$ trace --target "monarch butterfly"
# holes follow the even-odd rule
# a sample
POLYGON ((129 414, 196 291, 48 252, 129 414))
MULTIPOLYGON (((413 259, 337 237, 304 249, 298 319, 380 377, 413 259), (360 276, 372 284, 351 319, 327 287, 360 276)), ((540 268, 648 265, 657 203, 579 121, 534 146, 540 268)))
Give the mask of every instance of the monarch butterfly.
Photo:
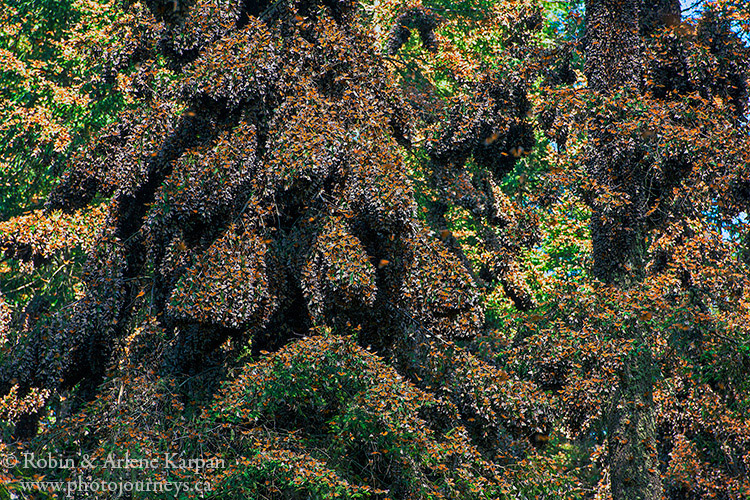
POLYGON ((499 138, 499 134, 498 133, 494 133, 484 139, 484 145, 489 145, 493 143, 499 138))

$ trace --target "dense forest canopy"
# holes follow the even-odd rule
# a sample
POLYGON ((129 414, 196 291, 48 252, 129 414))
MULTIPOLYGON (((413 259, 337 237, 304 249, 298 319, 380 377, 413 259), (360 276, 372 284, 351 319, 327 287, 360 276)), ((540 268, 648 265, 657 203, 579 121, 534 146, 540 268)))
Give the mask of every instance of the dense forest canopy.
POLYGON ((115 498, 111 490, 82 491, 93 484, 131 485, 124 498, 449 498, 750 499, 750 128, 750 6, 742 0, 710 0, 683 7, 678 0, 495 1, 215 0, 2 0, 0 42, 2 64, 0 181, 0 498, 57 498, 52 481, 75 495, 115 498), (178 492, 132 490, 133 482, 188 485, 178 492), (31 454, 73 461, 71 466, 15 460, 31 454), (136 459, 135 468, 112 467, 111 457, 136 459), (173 468, 164 456, 195 461, 173 468))

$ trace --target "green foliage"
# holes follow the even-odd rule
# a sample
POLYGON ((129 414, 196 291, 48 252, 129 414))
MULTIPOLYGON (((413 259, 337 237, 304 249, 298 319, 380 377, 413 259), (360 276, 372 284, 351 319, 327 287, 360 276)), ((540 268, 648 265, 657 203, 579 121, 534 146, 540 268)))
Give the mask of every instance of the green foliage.
MULTIPOLYGON (((0 44, 4 67, 2 149, 0 261, 0 455, 30 450, 64 456, 87 454, 99 464, 87 471, 0 469, 0 496, 19 492, 18 482, 38 474, 62 482, 80 473, 115 483, 133 479, 209 484, 208 498, 374 498, 383 499, 608 498, 622 473, 615 462, 629 423, 647 409, 654 418, 654 470, 633 472, 635 479, 658 476, 667 498, 741 498, 748 495, 750 352, 748 341, 748 213, 747 48, 740 42, 746 10, 732 2, 711 2, 701 17, 686 21, 644 9, 611 50, 620 54, 627 39, 643 47, 617 59, 579 44, 587 19, 580 2, 394 2, 304 1, 289 3, 145 0, 133 3, 6 2, 0 44), (163 461, 164 455, 218 460, 219 467, 112 469, 104 461, 128 453, 132 459, 163 461), (602 82, 629 76, 611 69, 638 57, 639 92, 607 88, 602 82)), ((150 492, 133 498, 174 498, 175 494, 150 492)), ((202 497, 197 491, 182 491, 177 498, 202 497)))
POLYGON ((3 144, 0 160, 2 167, 2 181, 0 185, 0 216, 4 219, 18 214, 28 207, 38 207, 70 154, 94 131, 107 124, 124 104, 122 96, 114 89, 112 83, 101 78, 101 72, 106 66, 99 60, 97 51, 112 41, 106 40, 108 27, 120 14, 114 2, 59 2, 9 1, 2 4, 2 31, 0 35, 0 50, 3 60, 3 87, 0 108, 3 125, 0 129, 3 144))

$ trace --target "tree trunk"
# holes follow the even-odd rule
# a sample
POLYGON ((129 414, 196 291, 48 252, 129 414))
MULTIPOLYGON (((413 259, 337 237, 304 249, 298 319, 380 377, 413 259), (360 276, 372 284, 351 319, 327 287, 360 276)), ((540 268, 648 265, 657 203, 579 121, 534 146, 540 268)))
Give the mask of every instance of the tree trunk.
POLYGON ((662 489, 655 435, 655 410, 653 400, 653 385, 655 366, 650 349, 644 341, 641 334, 636 334, 633 347, 629 353, 620 373, 620 384, 606 416, 608 455, 612 496, 614 500, 662 500, 662 489))
MULTIPOLYGON (((637 146, 630 135, 621 134, 614 123, 604 118, 596 120, 591 132, 593 148, 588 165, 589 173, 598 184, 596 196, 608 191, 626 199, 629 203, 616 205, 594 199, 591 225, 594 263, 593 275, 605 283, 622 285, 633 280, 633 272, 640 263, 638 220, 637 209, 641 196, 637 146)), ((614 94, 619 93, 623 105, 628 96, 640 91, 643 63, 641 59, 642 45, 639 20, 640 9, 638 0, 586 0, 585 64, 584 69, 590 89, 610 99, 615 99, 614 94)))
MULTIPOLYGON (((608 285, 624 289, 637 283, 642 275, 644 234, 640 223, 638 209, 641 204, 643 172, 638 160, 640 155, 634 140, 618 132, 616 124, 600 119, 591 132, 594 146, 588 165, 589 172, 598 185, 598 195, 607 191, 628 202, 617 206, 595 199, 592 205, 593 275, 608 285)), ((628 336, 632 346, 626 356, 619 377, 619 384, 606 415, 608 447, 608 460, 613 500, 657 500, 663 497, 656 446, 653 395, 655 366, 643 331, 635 325, 628 336)), ((639 0, 586 0, 585 72, 590 89, 610 98, 616 93, 624 92, 625 99, 640 92, 642 78, 640 4, 639 0)))

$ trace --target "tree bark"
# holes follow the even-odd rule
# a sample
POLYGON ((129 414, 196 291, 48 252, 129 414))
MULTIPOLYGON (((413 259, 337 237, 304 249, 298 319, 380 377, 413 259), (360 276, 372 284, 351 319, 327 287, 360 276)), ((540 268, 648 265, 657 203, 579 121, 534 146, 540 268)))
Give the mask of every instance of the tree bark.
MULTIPOLYGON (((633 270, 640 262, 637 208, 640 202, 638 151, 633 139, 619 132, 615 123, 605 118, 598 118, 591 133, 593 147, 587 167, 591 176, 597 183, 591 223, 594 264, 593 275, 605 283, 623 285, 632 279, 633 270), (629 202, 615 206, 611 202, 598 200, 606 190, 629 202)), ((641 58, 642 46, 640 31, 640 3, 636 0, 586 0, 585 64, 584 70, 590 89, 609 99, 620 99, 623 105, 628 96, 640 92, 643 63, 641 58)))
MULTIPOLYGON (((638 148, 633 139, 619 133, 616 124, 600 118, 591 132, 593 148, 587 167, 597 186, 598 195, 608 192, 627 202, 616 206, 595 196, 592 206, 593 275, 607 285, 625 289, 637 284, 642 274, 645 236, 638 212, 643 191, 638 148)), ((619 384, 606 415, 610 483, 613 500, 661 500, 663 490, 659 473, 655 434, 655 410, 653 400, 653 384, 656 368, 642 328, 635 324, 627 335, 632 347, 625 357, 619 376, 619 384)), ((627 99, 640 93, 642 78, 641 2, 637 0, 586 0, 585 70, 590 89, 609 99, 627 99)))
POLYGON ((663 492, 659 470, 659 466, 655 435, 655 409, 653 401, 653 382, 655 375, 655 366, 650 349, 644 341, 642 334, 635 333, 634 344, 627 356, 619 376, 619 386, 606 416, 607 430, 608 462, 610 474, 610 483, 613 500, 661 500, 663 492))

